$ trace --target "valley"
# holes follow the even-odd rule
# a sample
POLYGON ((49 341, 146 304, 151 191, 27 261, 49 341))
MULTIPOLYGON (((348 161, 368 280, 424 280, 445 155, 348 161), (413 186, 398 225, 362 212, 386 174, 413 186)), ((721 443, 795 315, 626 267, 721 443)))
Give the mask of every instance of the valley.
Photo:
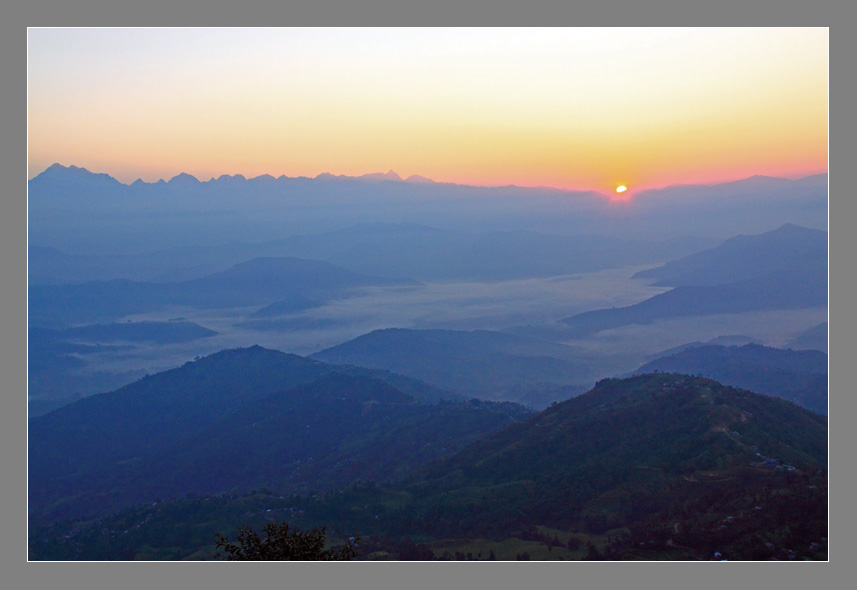
MULTIPOLYGON (((85 239, 65 252, 50 241, 30 246, 28 427, 30 558, 36 560, 141 559, 215 559, 214 535, 281 519, 304 528, 327 526, 331 544, 360 535, 362 560, 599 560, 826 559, 827 410, 827 233, 791 222, 745 235, 551 233, 524 223, 513 231, 494 225, 437 228, 410 221, 373 221, 289 237, 119 253, 86 251, 85 239)), ((396 196, 402 180, 338 180, 355 197, 372 186, 381 202, 396 196)), ((797 222, 816 200, 803 194, 818 182, 810 178, 794 196, 797 222)), ((59 166, 34 185, 38 196, 68 171, 59 166)), ((557 215, 556 203, 539 199, 532 215, 557 215)), ((272 185, 254 194, 257 213, 267 207, 272 185)), ((579 202, 574 215, 616 215, 579 202)), ((96 182, 78 168, 67 182, 96 182)), ((128 190, 99 178, 99 190, 128 190)), ((508 190, 503 198, 512 211, 520 205, 508 190)), ((136 230, 145 235, 149 217, 136 230)))

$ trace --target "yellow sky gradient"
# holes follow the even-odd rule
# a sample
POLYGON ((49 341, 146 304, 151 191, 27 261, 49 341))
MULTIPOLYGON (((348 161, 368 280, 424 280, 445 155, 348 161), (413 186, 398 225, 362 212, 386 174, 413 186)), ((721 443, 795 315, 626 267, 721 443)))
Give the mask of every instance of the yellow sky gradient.
POLYGON ((827 171, 828 127, 828 30, 823 28, 748 29, 30 29, 28 36, 28 146, 30 178, 56 162, 108 173, 123 182, 153 181, 186 172, 204 180, 224 174, 314 176, 323 172, 356 175, 393 169, 402 175, 419 174, 440 181, 485 185, 549 186, 610 192, 621 183, 633 190, 682 183, 732 180, 756 174, 791 177, 827 171))

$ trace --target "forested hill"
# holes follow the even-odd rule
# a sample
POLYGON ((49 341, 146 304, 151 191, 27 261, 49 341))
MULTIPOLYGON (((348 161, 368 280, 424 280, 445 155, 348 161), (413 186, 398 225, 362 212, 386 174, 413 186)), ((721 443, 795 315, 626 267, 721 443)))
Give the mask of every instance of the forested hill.
POLYGON ((42 416, 31 418, 29 425, 29 471, 31 490, 38 491, 41 484, 116 462, 133 460, 144 454, 164 448, 182 438, 193 435, 211 426, 242 407, 280 391, 309 383, 328 373, 339 372, 390 381, 397 388, 419 401, 435 402, 443 398, 460 398, 454 394, 437 390, 422 383, 386 372, 332 365, 290 354, 255 346, 251 348, 224 350, 168 371, 145 377, 114 391, 87 397, 42 416))
POLYGON ((440 488, 452 489, 461 483, 498 485, 502 482, 535 481, 559 489, 572 473, 578 472, 578 481, 595 482, 604 478, 618 482, 650 467, 669 475, 689 474, 700 470, 719 469, 755 461, 758 452, 785 462, 810 468, 823 467, 827 460, 827 427, 825 418, 786 401, 723 385, 709 379, 678 374, 654 373, 623 379, 603 379, 589 392, 550 407, 529 420, 503 430, 469 447, 453 458, 429 467, 424 481, 435 481, 440 488))
POLYGON ((191 499, 129 510, 89 525, 59 524, 52 528, 34 530, 36 558, 85 558, 86 554, 119 558, 210 555, 212 527, 235 527, 277 517, 300 527, 328 525, 337 539, 359 533, 365 558, 432 559, 451 554, 458 547, 493 547, 514 559, 515 548, 539 549, 540 559, 770 559, 825 559, 827 530, 826 493, 827 419, 785 401, 722 385, 709 379, 676 374, 647 374, 625 379, 603 379, 588 393, 554 405, 531 418, 482 437, 453 456, 428 464, 397 484, 381 486, 366 482, 324 495, 227 497, 191 499))
MULTIPOLYGON (((708 379, 675 374, 648 374, 625 379, 602 379, 592 391, 548 408, 530 420, 509 427, 473 444, 452 458, 432 464, 406 488, 416 499, 406 526, 442 537, 479 533, 486 536, 509 534, 524 523, 547 525, 557 529, 598 532, 627 526, 632 532, 665 520, 697 526, 700 514, 682 513, 682 505, 709 501, 702 510, 726 516, 733 510, 752 508, 760 490, 783 483, 769 478, 775 473, 825 478, 827 459, 827 419, 785 401, 726 386, 708 379)), ((780 515, 779 526, 783 526, 788 515, 780 515)))
POLYGON ((257 347, 222 352, 137 382, 114 392, 92 396, 30 421, 29 510, 34 522, 103 514, 139 502, 194 493, 219 493, 264 487, 302 491, 343 486, 363 479, 394 480, 435 458, 447 456, 481 436, 532 414, 517 404, 467 401, 403 377, 380 371, 332 365, 257 347))

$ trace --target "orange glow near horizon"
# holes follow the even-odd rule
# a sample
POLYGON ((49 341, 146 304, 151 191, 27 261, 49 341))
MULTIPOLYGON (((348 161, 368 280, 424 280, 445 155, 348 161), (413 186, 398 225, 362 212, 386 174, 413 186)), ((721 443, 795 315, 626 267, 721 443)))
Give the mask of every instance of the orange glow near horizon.
POLYGON ((827 171, 828 129, 828 29, 634 29, 31 29, 28 33, 28 176, 32 178, 53 163, 80 166, 130 183, 139 178, 151 183, 184 172, 203 180, 228 174, 314 177, 325 172, 354 176, 393 169, 404 178, 414 173, 437 181, 486 186, 544 186, 574 190, 591 190, 626 199, 643 190, 675 184, 711 184, 759 174, 792 178, 827 171), (634 188, 619 195, 614 190, 620 184, 634 188))

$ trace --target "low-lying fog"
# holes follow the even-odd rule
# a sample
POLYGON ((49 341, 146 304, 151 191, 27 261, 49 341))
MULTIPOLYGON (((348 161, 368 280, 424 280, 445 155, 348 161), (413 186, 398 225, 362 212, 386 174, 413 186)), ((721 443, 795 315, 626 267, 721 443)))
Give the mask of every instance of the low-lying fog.
POLYGON ((217 310, 180 309, 129 316, 128 321, 163 320, 181 317, 218 332, 216 336, 179 344, 139 344, 108 352, 78 356, 89 364, 85 370, 120 374, 124 383, 130 374, 155 373, 222 349, 257 345, 305 356, 381 328, 476 330, 506 330, 582 347, 583 353, 595 367, 591 380, 634 370, 644 362, 645 356, 692 341, 704 341, 723 335, 741 334, 772 346, 782 346, 799 333, 827 319, 826 308, 760 312, 684 318, 606 330, 580 340, 566 339, 558 320, 587 310, 630 305, 668 290, 664 287, 655 287, 630 276, 645 267, 628 267, 578 275, 499 282, 437 282, 414 288, 365 288, 352 296, 301 312, 268 319, 249 319, 256 308, 217 310))

